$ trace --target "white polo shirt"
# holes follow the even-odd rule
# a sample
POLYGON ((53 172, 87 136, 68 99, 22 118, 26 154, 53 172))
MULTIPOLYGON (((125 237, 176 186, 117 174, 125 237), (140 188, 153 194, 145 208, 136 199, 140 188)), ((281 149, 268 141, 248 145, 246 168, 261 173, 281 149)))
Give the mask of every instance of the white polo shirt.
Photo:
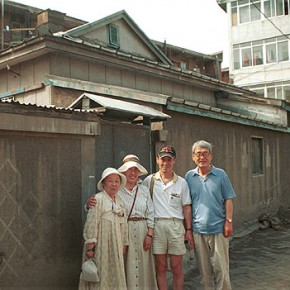
MULTIPOLYGON (((159 171, 154 175, 153 196, 153 202, 155 213, 155 218, 175 218, 184 219, 183 210, 183 206, 187 205, 191 205, 191 200, 187 183, 184 178, 179 176, 174 173, 173 179, 169 183, 165 184, 162 180, 159 171)), ((148 175, 143 182, 143 184, 150 188, 150 186, 152 175, 148 175)))

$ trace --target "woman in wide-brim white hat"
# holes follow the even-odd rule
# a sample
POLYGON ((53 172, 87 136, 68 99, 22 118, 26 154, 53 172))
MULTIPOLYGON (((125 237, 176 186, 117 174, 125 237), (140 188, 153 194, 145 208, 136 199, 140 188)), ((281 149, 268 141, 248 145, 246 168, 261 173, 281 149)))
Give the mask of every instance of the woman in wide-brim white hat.
POLYGON ((123 164, 118 169, 119 172, 123 173, 127 171, 129 169, 133 167, 136 167, 139 171, 138 176, 140 176, 148 174, 147 170, 141 165, 139 159, 136 155, 131 154, 126 156, 123 159, 123 164))
POLYGON ((117 170, 125 175, 127 181, 125 187, 119 190, 118 195, 123 199, 125 206, 128 219, 129 245, 126 253, 125 262, 127 285, 128 289, 136 289, 136 284, 138 289, 157 289, 156 276, 154 261, 152 250, 152 243, 154 232, 154 209, 149 190, 146 186, 142 185, 142 181, 139 177, 148 173, 146 169, 140 164, 140 159, 135 155, 131 154, 124 157, 122 166, 120 166, 117 170))
POLYGON ((104 170, 101 178, 97 186, 100 192, 95 195, 96 205, 89 210, 84 228, 83 235, 85 240, 83 256, 83 262, 92 257, 95 261, 97 266, 100 282, 96 283, 84 280, 82 274, 80 278, 79 289, 84 290, 91 289, 126 289, 126 281, 123 255, 128 244, 128 232, 126 211, 124 203, 120 196, 116 193, 126 184, 126 177, 114 168, 111 167, 104 170))
MULTIPOLYGON (((123 188, 125 186, 126 182, 126 177, 121 173, 117 169, 109 167, 103 171, 101 178, 98 183, 97 186, 98 190, 100 191, 104 190, 105 179, 110 175, 118 175, 120 180, 120 184, 118 185, 119 189, 123 188)), ((107 193, 112 196, 116 194, 116 193, 114 190, 114 188, 107 187, 108 192, 107 193)))

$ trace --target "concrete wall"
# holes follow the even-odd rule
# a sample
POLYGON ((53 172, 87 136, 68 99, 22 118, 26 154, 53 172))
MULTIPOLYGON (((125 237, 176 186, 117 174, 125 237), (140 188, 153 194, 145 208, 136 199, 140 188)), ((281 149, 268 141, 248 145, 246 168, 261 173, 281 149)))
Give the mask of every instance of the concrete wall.
POLYGON ((230 74, 232 75, 235 85, 240 86, 248 86, 256 84, 262 84, 274 82, 289 82, 290 70, 289 62, 271 63, 265 65, 253 66, 240 69, 234 69, 233 64, 232 45, 260 40, 268 39, 274 37, 281 37, 282 33, 276 28, 278 28, 282 31, 284 35, 289 35, 290 31, 289 21, 290 23, 290 15, 276 17, 270 18, 270 21, 264 20, 246 23, 235 26, 231 26, 231 14, 230 1, 228 1, 227 9, 229 25, 230 65, 230 74))

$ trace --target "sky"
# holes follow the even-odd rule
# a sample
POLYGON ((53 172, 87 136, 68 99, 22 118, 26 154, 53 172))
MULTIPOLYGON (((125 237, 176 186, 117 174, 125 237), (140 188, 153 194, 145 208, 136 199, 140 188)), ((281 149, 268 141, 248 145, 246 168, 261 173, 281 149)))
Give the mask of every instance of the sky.
POLYGON ((228 62, 228 33, 227 14, 220 8, 215 0, 111 0, 83 0, 79 1, 69 0, 12 0, 12 1, 39 8, 55 10, 65 13, 69 16, 77 18, 89 22, 93 22, 124 9, 144 33, 151 39, 163 42, 165 40, 169 44, 206 54, 224 51, 224 58, 223 67, 226 67, 228 62))

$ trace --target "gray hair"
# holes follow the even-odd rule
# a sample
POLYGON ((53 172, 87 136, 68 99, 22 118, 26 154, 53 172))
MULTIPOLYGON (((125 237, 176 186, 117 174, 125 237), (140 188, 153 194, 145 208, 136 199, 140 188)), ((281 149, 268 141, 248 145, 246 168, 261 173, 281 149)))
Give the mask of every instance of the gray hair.
POLYGON ((208 142, 203 140, 200 140, 196 142, 192 145, 192 153, 194 153, 196 148, 198 147, 207 148, 211 154, 212 152, 213 146, 212 144, 208 142))

